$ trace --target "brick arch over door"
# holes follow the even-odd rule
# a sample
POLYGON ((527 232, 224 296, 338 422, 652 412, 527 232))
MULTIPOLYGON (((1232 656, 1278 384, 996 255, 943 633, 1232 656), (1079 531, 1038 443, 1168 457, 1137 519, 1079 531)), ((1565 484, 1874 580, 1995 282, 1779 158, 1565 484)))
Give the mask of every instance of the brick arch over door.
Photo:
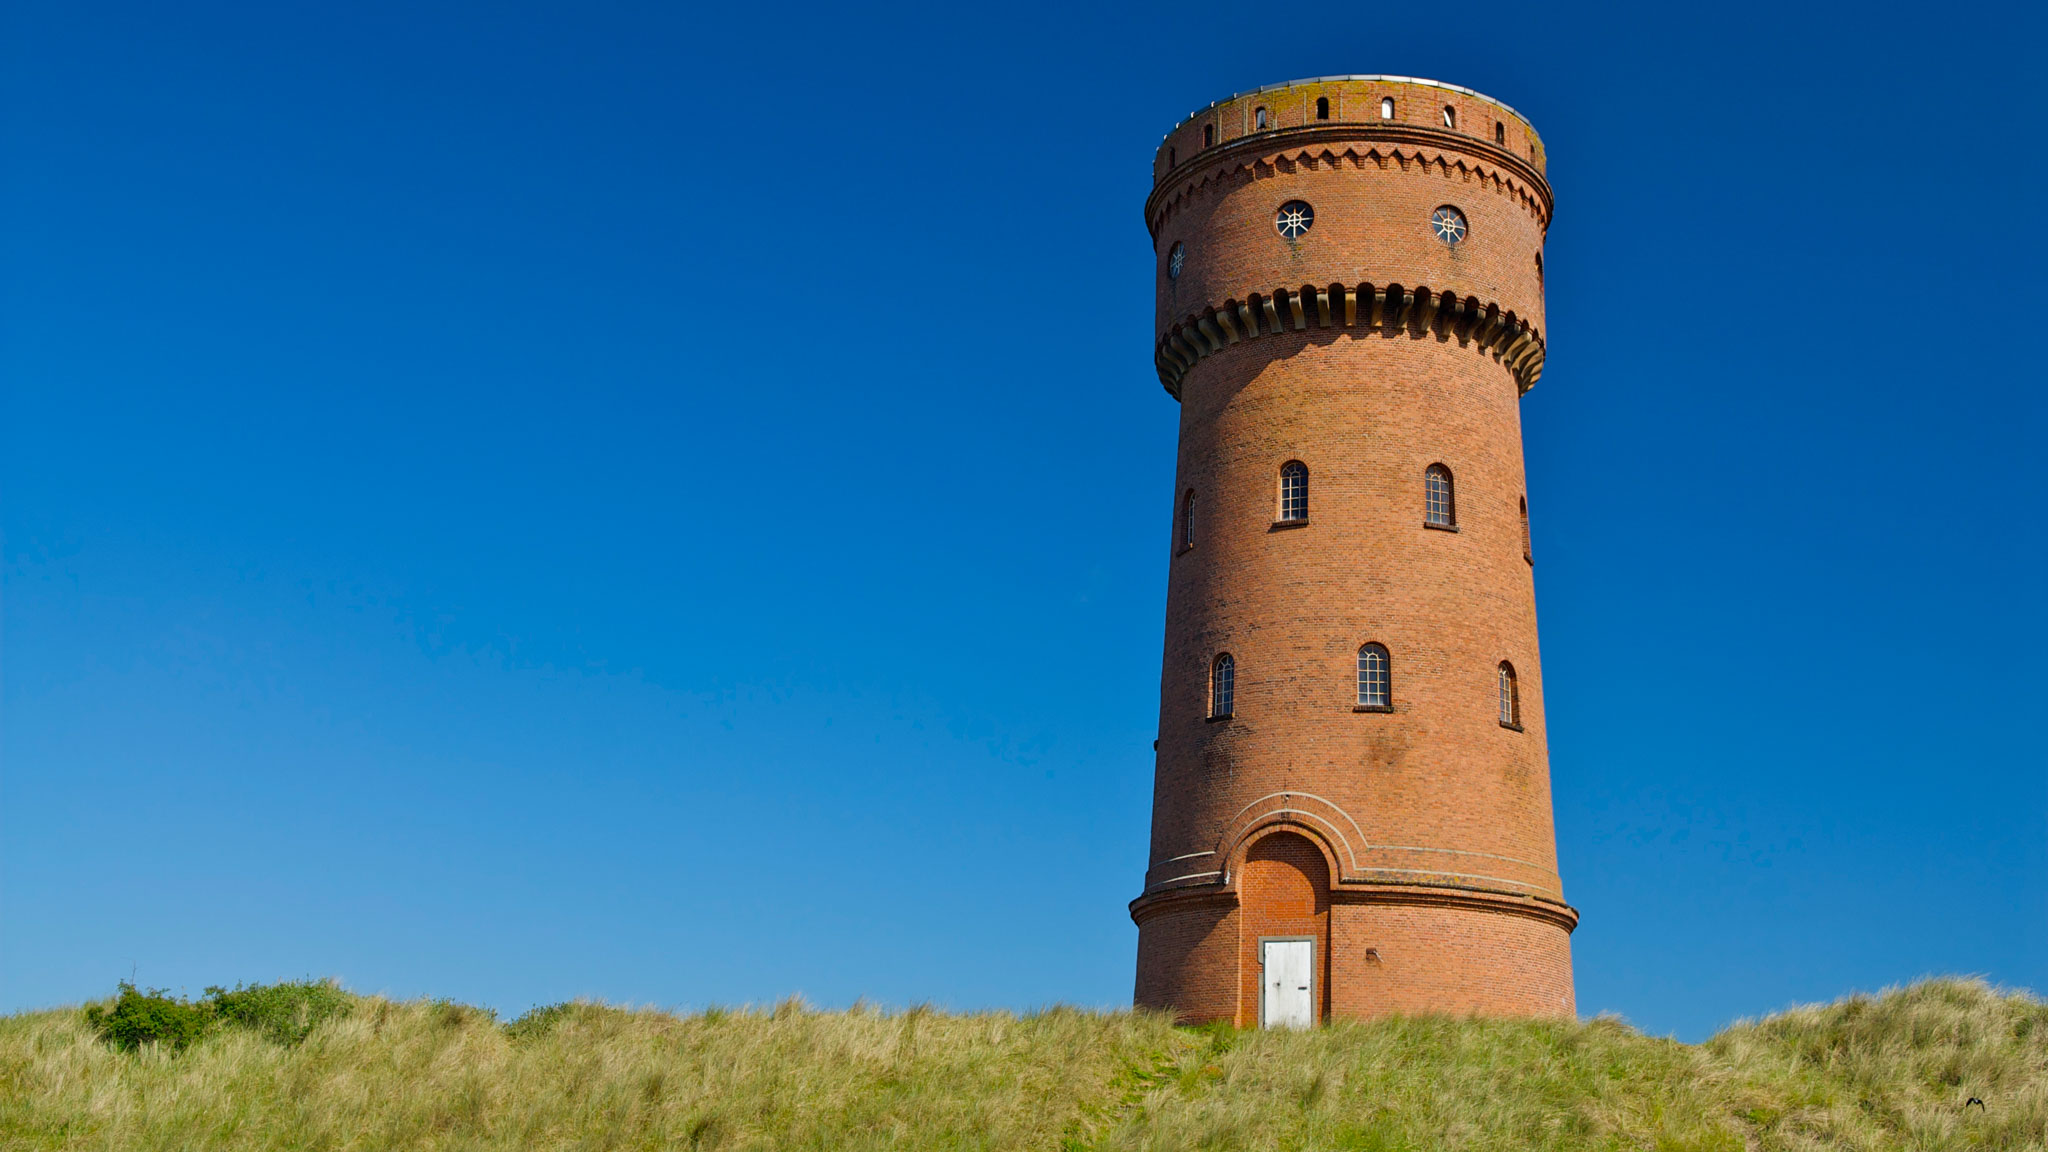
POLYGON ((1325 849, 1297 830, 1276 828, 1248 844, 1236 876, 1240 932, 1237 1024, 1255 1027, 1259 1020, 1261 967, 1260 940, 1272 937, 1310 937, 1314 942, 1316 1020, 1328 1019, 1331 877, 1325 849))
POLYGON ((1244 805, 1225 827, 1214 849, 1219 868, 1225 869, 1225 883, 1232 882, 1249 846, 1274 828, 1288 828, 1311 839, 1322 848, 1330 866, 1330 876, 1339 880, 1359 871, 1358 846, 1366 843, 1356 820, 1332 801, 1311 793, 1290 791, 1267 794, 1244 805))

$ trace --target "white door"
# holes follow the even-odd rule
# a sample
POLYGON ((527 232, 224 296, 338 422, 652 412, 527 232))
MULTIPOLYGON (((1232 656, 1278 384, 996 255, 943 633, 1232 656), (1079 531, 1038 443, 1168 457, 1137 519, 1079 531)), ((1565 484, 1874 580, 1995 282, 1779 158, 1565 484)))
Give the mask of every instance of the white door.
POLYGON ((1313 942, 1309 940, 1269 940, 1262 942, 1262 988, 1261 1023, 1263 1027, 1308 1028, 1314 1023, 1313 996, 1313 942))

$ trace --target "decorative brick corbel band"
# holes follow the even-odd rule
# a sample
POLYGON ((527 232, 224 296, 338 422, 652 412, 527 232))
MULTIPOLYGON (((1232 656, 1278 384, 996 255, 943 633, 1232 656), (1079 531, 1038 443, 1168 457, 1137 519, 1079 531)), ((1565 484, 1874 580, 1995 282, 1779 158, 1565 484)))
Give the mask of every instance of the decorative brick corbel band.
POLYGON ((1184 377, 1201 358, 1233 344, 1284 331, 1348 328, 1421 338, 1434 336, 1487 352, 1506 367, 1523 394, 1541 377, 1545 354, 1543 339, 1533 326, 1498 304, 1431 288, 1363 284, 1279 288, 1270 293, 1252 293, 1243 301, 1231 299, 1189 316, 1169 328, 1156 344, 1155 361, 1161 383, 1178 400, 1184 377))
POLYGON ((1397 140, 1392 147, 1345 145, 1341 153, 1332 145, 1319 149, 1301 147, 1301 137, 1328 134, 1332 129, 1294 129, 1256 134, 1191 159, 1160 179, 1146 206, 1146 223, 1155 240, 1174 216, 1196 197, 1245 182, 1303 171, 1398 167, 1402 170, 1484 184, 1515 199, 1547 230, 1552 214, 1552 194, 1546 180, 1531 167, 1499 149, 1463 137, 1449 149, 1426 137, 1443 134, 1406 127, 1371 130, 1369 135, 1397 140), (1397 142, 1420 136, 1417 146, 1404 150, 1397 142))

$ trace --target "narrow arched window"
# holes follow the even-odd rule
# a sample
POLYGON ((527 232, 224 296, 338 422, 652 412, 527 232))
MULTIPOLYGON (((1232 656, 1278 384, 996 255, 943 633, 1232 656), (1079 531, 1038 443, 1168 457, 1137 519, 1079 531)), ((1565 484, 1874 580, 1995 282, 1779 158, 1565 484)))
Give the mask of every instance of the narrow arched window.
POLYGON ((1229 653, 1217 655, 1213 662, 1210 686, 1210 719, 1218 719, 1232 716, 1234 707, 1234 659, 1229 653))
POLYGON ((1254 119, 1254 125, 1256 130, 1265 130, 1268 126, 1268 116, 1267 109, 1263 106, 1255 108, 1254 119))
POLYGON ((1391 686, 1390 659, 1387 649, 1378 643, 1366 643, 1357 650, 1357 707, 1363 709, 1391 709, 1391 686))
POLYGON ((1180 545, 1182 550, 1191 549, 1195 543, 1196 493, 1191 489, 1185 493, 1181 510, 1181 538, 1180 545))
POLYGON ((1450 528, 1455 526, 1455 508, 1452 476, 1448 468, 1439 463, 1430 465, 1425 474, 1426 502, 1426 524, 1433 527, 1450 528))
POLYGON ((1316 103, 1316 118, 1319 120, 1325 120, 1329 119, 1330 113, 1330 105, 1328 97, 1318 97, 1316 103))
POLYGON ((1495 138, 1497 144, 1505 144, 1505 129, 1504 122, 1497 121, 1495 127, 1495 138))
POLYGON ((1443 123, 1446 128, 1456 129, 1456 112, 1454 107, 1446 104, 1443 108, 1443 123))
POLYGON ((1380 115, 1382 119, 1393 119, 1395 114, 1395 99, 1390 97, 1383 97, 1380 103, 1380 115))
POLYGON ((1308 517, 1308 470, 1301 461, 1290 461, 1283 465, 1280 476, 1278 519, 1283 522, 1305 521, 1308 517))
POLYGON ((1503 660, 1498 666, 1498 696, 1499 722, 1502 726, 1519 729, 1521 724, 1517 678, 1515 671, 1509 662, 1503 660))
POLYGON ((1169 151, 1169 169, 1173 168, 1177 163, 1176 154, 1176 149, 1170 146, 1169 151))
POLYGON ((1215 125, 1212 123, 1204 126, 1204 138, 1203 142, 1205 147, 1213 146, 1215 142, 1215 125))
POLYGON ((1533 551, 1526 498, 1519 499, 1519 509, 1523 548, 1525 561, 1533 564, 1533 551))

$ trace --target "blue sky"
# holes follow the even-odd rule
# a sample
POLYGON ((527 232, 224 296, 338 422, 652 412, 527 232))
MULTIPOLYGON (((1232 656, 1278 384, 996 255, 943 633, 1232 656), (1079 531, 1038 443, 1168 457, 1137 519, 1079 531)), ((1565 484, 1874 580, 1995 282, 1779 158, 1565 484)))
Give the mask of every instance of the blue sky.
POLYGON ((1579 1006, 1692 1040, 1739 1016, 1944 972, 2048 989, 2048 788, 2043 433, 2041 160, 2035 10, 1453 7, 787 6, 27 5, 11 9, 0 81, 6 139, 0 625, 0 1009, 77 1002, 127 977, 174 988, 331 973, 359 990, 524 1007, 579 995, 680 1007, 780 999, 979 1007, 1128 1002, 1147 829, 1177 413, 1149 366, 1153 258, 1141 215, 1153 146, 1190 109, 1262 82, 1357 71, 1428 76, 1481 89, 1526 112, 1545 136, 1559 209, 1548 243, 1549 362, 1524 411, 1561 868, 1584 921, 1574 940, 1579 1006))

